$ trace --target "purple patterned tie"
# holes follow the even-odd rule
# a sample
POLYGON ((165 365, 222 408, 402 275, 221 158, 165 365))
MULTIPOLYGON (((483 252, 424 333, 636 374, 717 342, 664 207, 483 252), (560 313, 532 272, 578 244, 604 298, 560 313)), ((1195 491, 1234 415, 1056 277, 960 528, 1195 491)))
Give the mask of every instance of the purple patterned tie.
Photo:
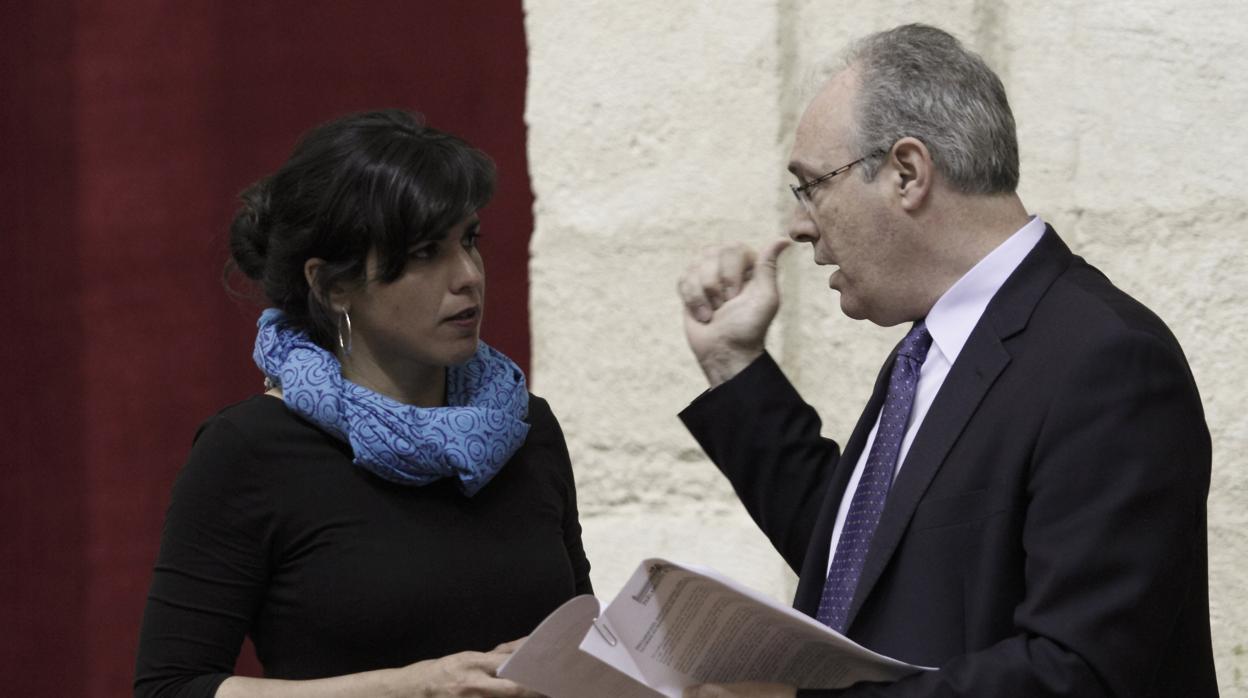
POLYGON ((878 523, 890 488, 902 441, 905 434, 921 368, 931 343, 931 337, 923 322, 918 322, 901 342, 890 376, 885 400, 881 412, 879 426, 860 480, 852 498, 849 509, 825 584, 816 616, 817 620, 840 632, 844 632, 848 613, 871 541, 878 523))

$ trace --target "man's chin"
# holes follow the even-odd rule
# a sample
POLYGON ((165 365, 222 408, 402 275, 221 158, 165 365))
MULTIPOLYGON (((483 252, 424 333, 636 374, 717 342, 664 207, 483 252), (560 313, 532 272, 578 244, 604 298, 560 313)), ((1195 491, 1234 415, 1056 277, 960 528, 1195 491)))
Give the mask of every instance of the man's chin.
POLYGON ((865 306, 850 294, 846 294, 845 292, 835 288, 840 294, 840 307, 844 315, 854 320, 860 320, 869 319, 865 306))
POLYGON ((852 320, 867 320, 881 327, 891 327, 904 322, 904 318, 889 317, 880 313, 878 308, 873 309, 866 304, 855 298, 842 293, 840 305, 843 314, 852 320))

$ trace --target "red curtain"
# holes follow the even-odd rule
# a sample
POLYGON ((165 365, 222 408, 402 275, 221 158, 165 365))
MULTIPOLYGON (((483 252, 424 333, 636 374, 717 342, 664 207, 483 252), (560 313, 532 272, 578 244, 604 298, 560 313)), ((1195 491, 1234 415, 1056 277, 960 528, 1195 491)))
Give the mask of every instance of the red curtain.
POLYGON ((528 368, 527 249, 532 222, 523 119, 526 58, 521 3, 407 2, 109 2, 21 0, 0 7, 0 222, 4 319, 0 355, 7 384, 0 430, 5 455, 0 474, 0 666, 6 696, 116 696, 129 694, 138 627, 170 487, 198 424, 217 410, 260 389, 260 377, 249 359, 258 307, 229 298, 220 284, 229 225, 240 189, 282 163, 298 135, 314 124, 351 111, 393 106, 425 113, 431 125, 460 135, 490 154, 498 164, 501 188, 482 217, 489 284, 484 338, 528 368))

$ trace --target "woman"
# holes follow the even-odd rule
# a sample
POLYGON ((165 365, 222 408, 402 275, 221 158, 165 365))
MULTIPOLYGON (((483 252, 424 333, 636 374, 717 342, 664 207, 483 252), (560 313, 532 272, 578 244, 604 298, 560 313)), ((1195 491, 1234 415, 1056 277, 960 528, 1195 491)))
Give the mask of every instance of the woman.
POLYGON ((136 696, 531 695, 493 673, 522 636, 571 596, 591 591, 581 540, 572 473, 561 430, 545 402, 528 394, 520 368, 478 339, 485 294, 478 211, 493 194, 494 166, 483 153, 401 111, 384 111, 347 117, 310 131, 281 169, 247 189, 231 232, 232 264, 261 285, 273 306, 260 316, 254 359, 266 377, 267 392, 227 408, 203 424, 173 491, 141 634, 135 686, 136 696), (230 676, 244 636, 251 635, 267 680, 230 676))

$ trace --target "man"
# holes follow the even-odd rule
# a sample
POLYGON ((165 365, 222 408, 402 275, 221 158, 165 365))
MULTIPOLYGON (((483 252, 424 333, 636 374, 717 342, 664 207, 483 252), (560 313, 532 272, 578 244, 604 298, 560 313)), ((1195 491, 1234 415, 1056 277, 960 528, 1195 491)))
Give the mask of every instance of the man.
MULTIPOLYGON (((873 696, 1217 696, 1208 619, 1205 501, 1210 477, 1210 442, 1197 390, 1180 347, 1163 322, 1069 250, 1050 226, 1028 214, 1016 193, 1018 160, 1013 119, 1000 81, 981 60, 940 29, 910 24, 865 38, 850 51, 845 68, 824 85, 800 119, 790 165, 799 202, 788 237, 811 244, 816 264, 837 266, 829 281, 846 315, 888 326, 911 322, 910 332, 884 364, 872 396, 845 447, 820 437, 820 422, 764 350, 765 333, 779 306, 775 262, 789 241, 770 243, 759 256, 741 247, 719 249, 692 266, 679 283, 689 344, 712 386, 680 415, 800 579, 794 606, 875 651, 937 669, 896 681, 802 695, 873 696)), ((745 685, 696 687, 689 695, 793 695, 792 687, 745 685)))

